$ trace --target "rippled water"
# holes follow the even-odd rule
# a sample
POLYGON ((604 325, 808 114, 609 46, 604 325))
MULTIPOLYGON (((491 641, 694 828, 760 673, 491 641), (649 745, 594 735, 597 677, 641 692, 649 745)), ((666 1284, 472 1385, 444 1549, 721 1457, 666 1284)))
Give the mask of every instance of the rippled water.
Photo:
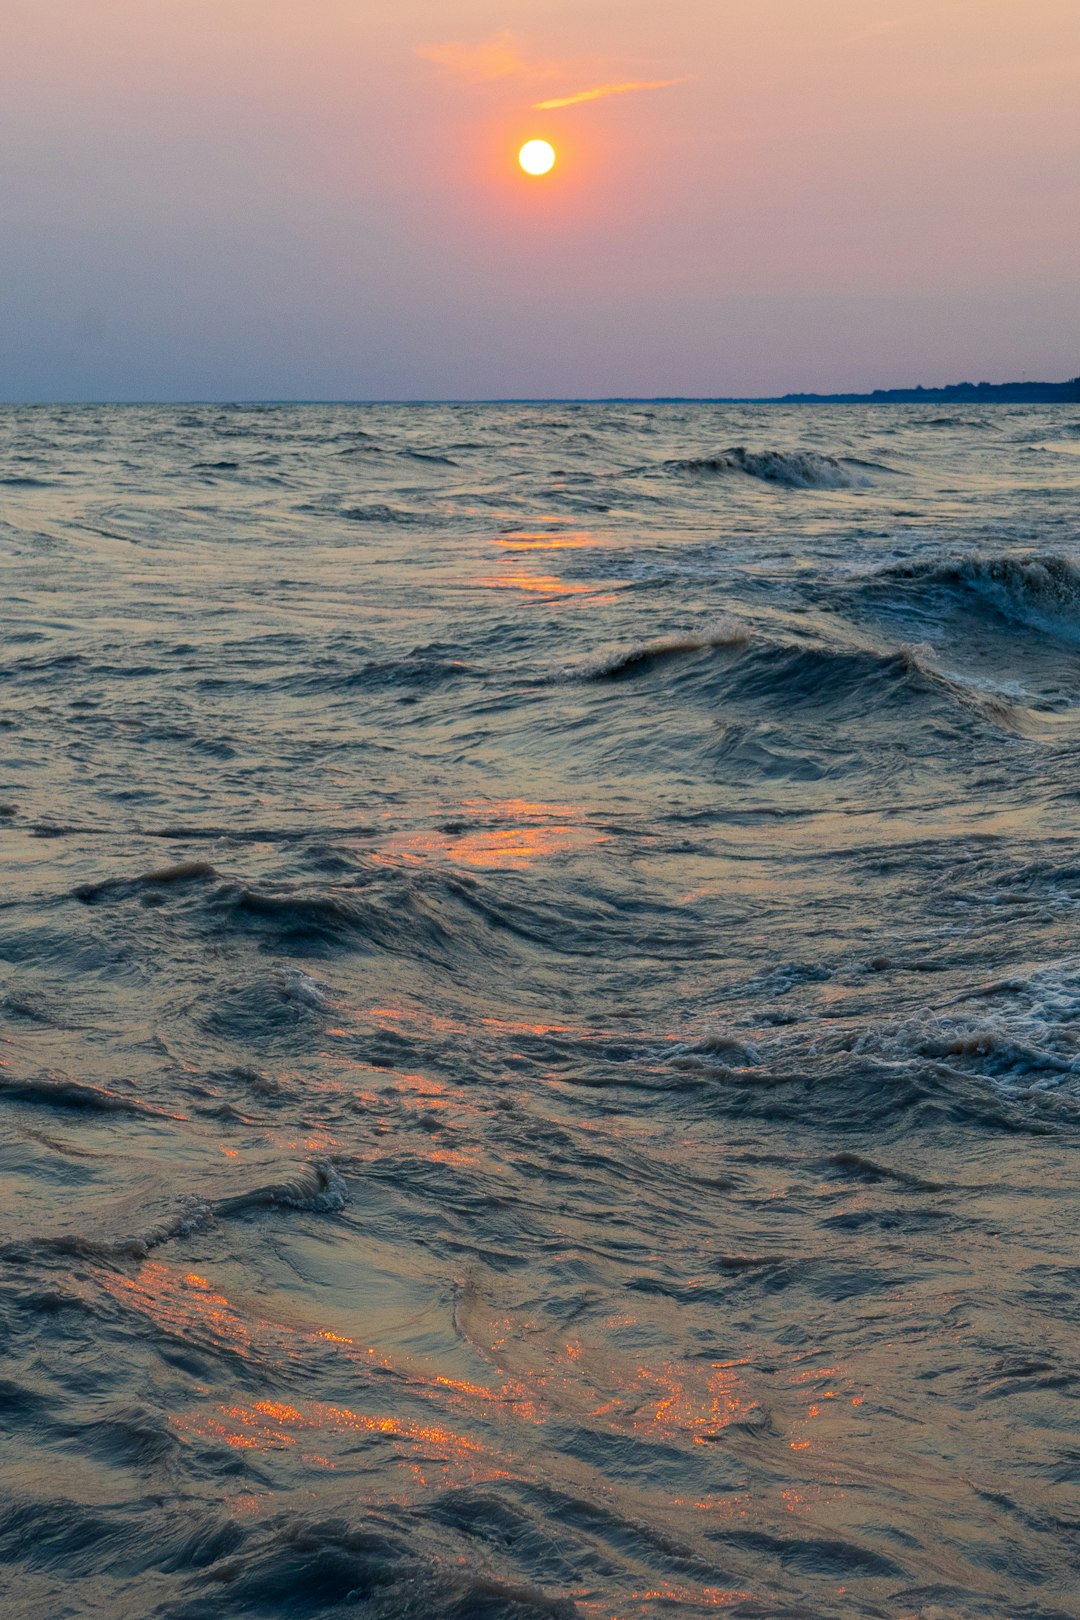
POLYGON ((0 711, 3 1204, 0 1549, 6 1616, 359 1615, 385 1620, 628 1620, 641 1616, 1077 1616, 1080 1032, 1080 422, 1076 410, 801 407, 34 408, 0 412, 0 545, 6 628, 0 711))

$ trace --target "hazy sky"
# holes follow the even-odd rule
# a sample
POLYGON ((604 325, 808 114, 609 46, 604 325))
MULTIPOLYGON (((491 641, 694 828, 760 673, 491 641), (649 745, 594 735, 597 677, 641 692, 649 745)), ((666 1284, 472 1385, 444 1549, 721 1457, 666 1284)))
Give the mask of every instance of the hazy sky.
POLYGON ((757 393, 989 378, 1072 376, 1080 372, 1080 0, 222 0, 0 0, 0 399, 371 398, 757 393), (547 137, 560 152, 554 173, 530 181, 515 166, 516 149, 529 136, 547 137), (537 109, 599 88, 680 81, 537 109))

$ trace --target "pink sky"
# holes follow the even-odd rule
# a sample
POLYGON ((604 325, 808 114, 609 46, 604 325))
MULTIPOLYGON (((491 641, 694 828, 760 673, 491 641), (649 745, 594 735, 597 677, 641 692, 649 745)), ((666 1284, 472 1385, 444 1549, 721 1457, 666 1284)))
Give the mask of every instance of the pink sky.
POLYGON ((1080 0, 668 0, 247 0, 4 0, 0 84, 0 393, 3 398, 459 397, 758 393, 1080 373, 1080 0), (551 139, 561 157, 551 177, 528 181, 514 166, 517 145, 534 134, 551 139), (535 106, 613 87, 619 90, 544 111, 535 106))

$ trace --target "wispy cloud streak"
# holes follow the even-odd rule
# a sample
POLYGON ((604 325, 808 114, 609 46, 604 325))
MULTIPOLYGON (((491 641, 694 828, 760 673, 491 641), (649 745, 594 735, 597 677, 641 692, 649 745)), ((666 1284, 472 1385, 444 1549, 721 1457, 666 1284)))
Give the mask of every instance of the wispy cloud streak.
POLYGON ((416 55, 475 83, 502 78, 519 76, 529 71, 510 32, 505 32, 489 40, 477 42, 452 41, 415 47, 416 55))
POLYGON ((654 81, 631 81, 605 85, 578 92, 568 96, 548 99, 533 104, 533 110, 551 111, 608 97, 642 91, 662 89, 688 82, 693 76, 687 75, 679 78, 654 81))

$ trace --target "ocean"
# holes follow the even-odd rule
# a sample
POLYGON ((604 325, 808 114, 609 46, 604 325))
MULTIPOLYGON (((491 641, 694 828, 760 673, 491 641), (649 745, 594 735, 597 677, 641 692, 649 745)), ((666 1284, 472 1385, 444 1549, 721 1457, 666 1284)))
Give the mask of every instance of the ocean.
POLYGON ((1076 408, 534 406, 25 407, 0 409, 0 544, 5 626, 0 707, 0 1156, 0 1607, 7 1620, 357 1615, 366 1620, 631 1620, 721 1614, 765 1620, 1048 1620, 1080 1615, 1080 411, 1076 408))

